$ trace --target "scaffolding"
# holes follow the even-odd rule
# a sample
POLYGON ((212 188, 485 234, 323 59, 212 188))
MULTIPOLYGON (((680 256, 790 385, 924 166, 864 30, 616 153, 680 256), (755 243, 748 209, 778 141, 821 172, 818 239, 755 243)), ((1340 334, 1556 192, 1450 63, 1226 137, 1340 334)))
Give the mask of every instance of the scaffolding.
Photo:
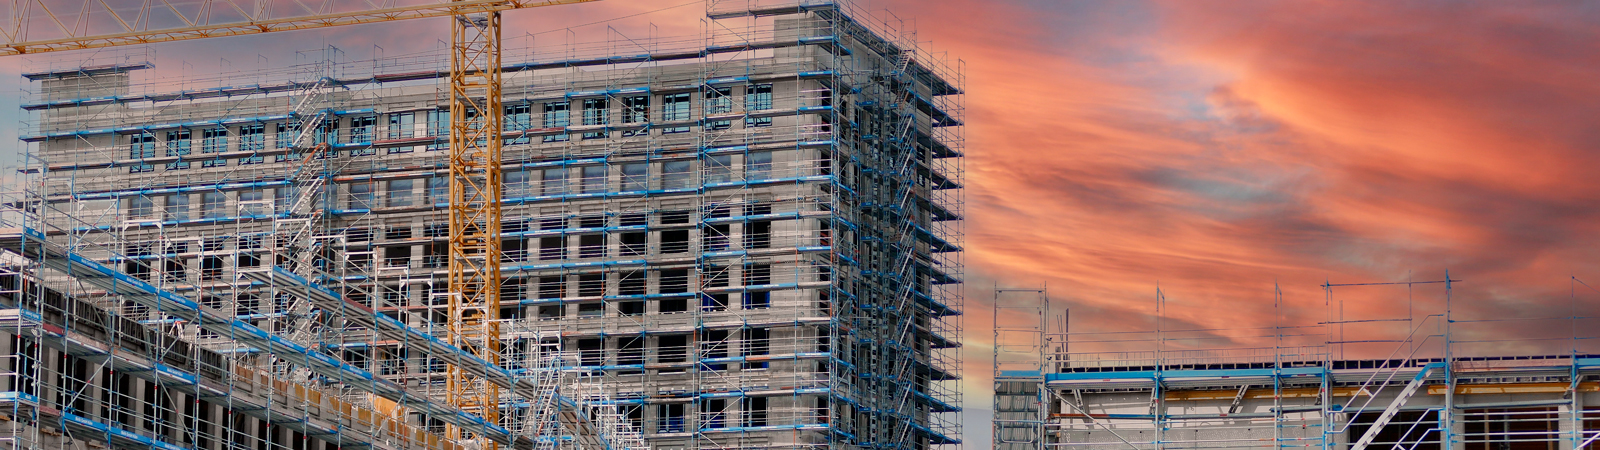
POLYGON ((995 287, 993 302, 993 347, 992 351, 994 386, 992 440, 996 450, 1042 450, 1047 418, 1044 406, 1048 403, 1042 388, 1047 367, 1048 332, 1051 315, 1049 298, 1046 288, 1003 288, 995 287))
POLYGON ((127 369, 185 355, 192 385, 221 384, 234 390, 198 391, 143 410, 71 404, 71 394, 18 396, 11 425, 32 449, 58 442, 47 423, 110 410, 78 439, 114 446, 219 448, 239 433, 238 448, 333 446, 563 448, 633 450, 649 448, 922 448, 959 445, 962 236, 963 83, 961 62, 924 49, 901 20, 838 1, 709 1, 699 35, 634 38, 613 29, 599 42, 535 42, 532 36, 504 39, 501 209, 498 308, 476 325, 498 339, 473 351, 458 346, 465 318, 451 314, 445 215, 452 195, 445 161, 452 110, 447 105, 446 51, 352 61, 337 47, 299 53, 289 68, 180 78, 153 76, 149 54, 132 53, 33 72, 39 88, 29 103, 27 188, 6 202, 17 209, 7 247, 18 283, 38 293, 13 295, 18 321, 10 376, 59 393, 104 382, 135 404, 180 385, 163 370, 127 369), (107 329, 92 315, 146 340, 147 362, 125 362, 129 377, 150 376, 150 389, 117 390, 120 375, 59 375, 97 357, 72 342, 108 342, 109 336, 23 333, 37 322, 107 329), (466 371, 499 407, 458 409, 446 381, 451 367, 466 371), (224 413, 185 411, 196 399, 224 413), (44 307, 47 297, 83 307, 44 307))
MULTIPOLYGON (((1409 449, 1582 449, 1598 437, 1600 358, 1593 347, 1596 317, 1583 312, 1578 289, 1588 287, 1574 277, 1571 314, 1548 317, 1464 317, 1451 306, 1456 281, 1447 276, 1440 280, 1322 285, 1326 293, 1324 316, 1315 324, 1290 324, 1281 291, 1273 291, 1273 326, 1174 330, 1163 317, 1168 307, 1167 292, 1157 289, 1154 331, 1067 331, 1064 315, 1035 325, 1029 316, 1014 313, 996 322, 1043 339, 1017 339, 1009 360, 996 347, 996 449, 1059 448, 1208 449, 1234 448, 1409 449), (1379 300, 1406 307, 1404 315, 1355 316, 1333 292, 1358 295, 1365 305, 1379 300), (1414 292, 1426 288, 1431 298, 1420 307, 1412 304, 1414 292), (1398 289, 1404 289, 1402 301, 1393 301, 1398 289)), ((1049 311, 1048 303, 1015 298, 995 306, 1000 310, 1049 311)))

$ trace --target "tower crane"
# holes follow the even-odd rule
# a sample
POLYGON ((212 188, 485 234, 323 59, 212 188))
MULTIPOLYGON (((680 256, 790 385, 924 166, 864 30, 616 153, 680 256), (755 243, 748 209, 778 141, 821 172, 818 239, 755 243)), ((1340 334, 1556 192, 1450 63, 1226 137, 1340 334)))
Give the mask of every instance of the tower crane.
MULTIPOLYGON (((501 106, 501 11, 586 2, 597 0, 431 0, 423 4, 399 6, 396 0, 367 1, 352 8, 353 2, 324 2, 314 8, 298 1, 253 0, 201 0, 193 2, 144 1, 136 7, 117 9, 104 0, 84 0, 77 6, 70 0, 12 0, 9 13, 0 22, 0 33, 5 39, 0 56, 98 48, 331 27, 434 17, 453 17, 450 59, 449 208, 449 312, 452 343, 492 364, 499 364, 500 258, 502 121, 501 106), (116 31, 101 31, 111 25, 116 31)), ((448 368, 447 399, 464 412, 475 413, 491 424, 499 421, 499 386, 471 374, 453 364, 448 368)), ((470 432, 452 425, 449 438, 471 440, 470 432)), ((498 444, 483 439, 484 450, 495 450, 498 444)))

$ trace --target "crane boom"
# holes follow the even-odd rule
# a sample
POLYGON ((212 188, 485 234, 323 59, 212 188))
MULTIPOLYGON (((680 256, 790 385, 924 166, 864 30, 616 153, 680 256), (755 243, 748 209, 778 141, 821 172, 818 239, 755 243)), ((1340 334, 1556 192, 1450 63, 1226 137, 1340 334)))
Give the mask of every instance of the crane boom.
POLYGON ((6 40, 0 56, 110 47, 207 38, 246 35, 423 18, 468 15, 555 5, 589 2, 598 0, 428 0, 425 4, 340 11, 335 9, 336 2, 324 2, 314 10, 301 2, 265 0, 203 0, 195 2, 142 2, 141 6, 118 11, 102 0, 84 0, 80 6, 65 0, 13 0, 5 17, 0 19, 0 33, 6 40), (120 28, 117 32, 90 32, 91 28, 103 28, 108 26, 120 28), (173 22, 175 26, 151 28, 153 19, 158 22, 173 22), (290 9, 299 13, 278 13, 275 9, 290 9), (283 3, 286 8, 274 8, 276 3, 283 3), (47 37, 29 36, 47 32, 47 37))

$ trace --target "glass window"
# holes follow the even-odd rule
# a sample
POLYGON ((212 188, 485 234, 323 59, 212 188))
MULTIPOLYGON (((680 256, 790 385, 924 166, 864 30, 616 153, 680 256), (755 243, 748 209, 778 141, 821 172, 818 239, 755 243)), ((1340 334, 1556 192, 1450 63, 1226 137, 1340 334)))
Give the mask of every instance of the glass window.
POLYGON ((388 139, 402 139, 414 137, 416 118, 414 113, 408 112, 402 113, 393 113, 388 115, 389 122, 388 139))
POLYGON ((390 207, 411 206, 413 203, 412 198, 413 180, 407 179, 403 180, 392 180, 388 182, 387 201, 390 207))
MULTIPOLYGON (((583 100, 583 110, 582 125, 609 125, 609 102, 607 98, 595 98, 583 100)), ((596 139, 609 137, 607 131, 596 131, 594 132, 586 132, 583 136, 584 139, 596 139)))
POLYGON ((772 84, 747 85, 745 93, 745 106, 747 110, 757 111, 762 110, 768 110, 773 108, 772 84))
MULTIPOLYGON (((751 85, 746 87, 745 96, 745 108, 747 112, 761 111, 773 109, 772 84, 762 84, 760 85, 751 85)), ((772 117, 763 117, 759 118, 746 118, 746 127, 759 127, 770 126, 772 123, 772 117)))
POLYGON ((259 190, 252 191, 243 191, 239 193, 239 206, 240 214, 246 216, 254 216, 266 214, 267 206, 263 203, 264 197, 264 192, 259 190))
POLYGON ((715 155, 706 157, 706 183, 723 183, 731 181, 732 177, 732 155, 715 155))
MULTIPOLYGON (((663 105, 661 114, 663 121, 685 121, 690 120, 690 94, 686 93, 681 94, 663 95, 663 105)), ((664 129, 662 133, 680 133, 689 131, 689 127, 673 127, 664 129)))
POLYGON ((692 169, 692 161, 688 160, 681 161, 670 161, 663 163, 662 176, 663 189, 683 189, 692 187, 693 176, 692 169))
POLYGON ((254 125, 247 125, 240 127, 239 131, 240 137, 240 151, 259 151, 265 149, 265 126, 260 124, 254 125))
POLYGON ((519 170, 504 172, 503 179, 504 190, 503 193, 503 198, 517 198, 529 196, 528 172, 519 170))
POLYGON ((427 136, 448 136, 450 124, 450 112, 447 110, 432 110, 427 112, 427 136))
POLYGON ((686 422, 684 412, 685 407, 684 404, 658 404, 657 409, 656 418, 657 422, 656 433, 682 433, 686 428, 686 422))
POLYGON ((202 196, 202 218, 219 218, 225 216, 225 208, 227 201, 227 195, 223 192, 211 191, 213 192, 205 192, 202 196))
MULTIPOLYGON (((712 88, 705 91, 705 98, 704 109, 707 116, 728 114, 732 112, 732 103, 731 88, 726 87, 720 88, 712 88)), ((711 130, 723 130, 729 128, 731 122, 727 120, 719 120, 706 123, 706 127, 711 130)))
POLYGON ((732 112, 732 105, 731 88, 725 87, 719 88, 710 88, 705 91, 705 113, 709 115, 714 114, 726 114, 732 112))
MULTIPOLYGON (((420 136, 422 133, 417 132, 417 128, 416 113, 406 112, 404 113, 393 113, 388 116, 388 139, 407 139, 420 136)), ((387 154, 411 153, 419 147, 413 146, 400 146, 398 147, 388 147, 387 154)))
POLYGON ((139 219, 152 218, 154 211, 154 203, 152 199, 145 196, 141 195, 129 198, 128 217, 134 219, 139 219))
POLYGON ((189 218, 189 195, 183 194, 178 194, 174 195, 166 195, 166 218, 169 221, 187 221, 189 218))
MULTIPOLYGON (((350 119, 350 134, 348 142, 354 144, 370 144, 375 138, 376 116, 367 116, 365 117, 358 117, 350 119)), ((350 151, 350 156, 364 156, 376 154, 376 149, 367 145, 366 147, 356 148, 350 151)))
POLYGON ((365 143, 373 141, 375 135, 376 117, 373 116, 351 118, 351 130, 349 142, 354 143, 365 143))
MULTIPOLYGON (((428 125, 427 132, 429 137, 445 137, 449 135, 450 122, 451 122, 449 110, 432 110, 427 113, 428 125)), ((438 142, 431 144, 427 147, 427 151, 434 151, 445 150, 449 148, 449 144, 447 139, 439 139, 438 142)))
POLYGON ((772 152, 750 152, 745 157, 745 178, 748 180, 755 180, 766 179, 771 176, 772 164, 772 152))
POLYGON ((358 183, 349 185, 348 186, 350 197, 349 207, 353 209, 367 209, 371 207, 372 199, 372 185, 369 183, 358 183))
MULTIPOLYGON (((524 103, 507 106, 505 108, 505 114, 503 128, 506 131, 523 131, 532 128, 531 113, 531 105, 524 103)), ((506 143, 509 144, 525 144, 530 142, 530 138, 524 134, 506 143)))
POLYGON ((436 203, 447 202, 449 194, 449 179, 442 177, 428 178, 427 187, 427 194, 430 201, 436 203))
POLYGON ((339 133, 340 123, 339 118, 335 117, 328 117, 322 124, 316 135, 315 143, 335 144, 339 142, 339 133))
POLYGON ((559 168, 544 169, 542 172, 542 191, 541 195, 564 195, 567 193, 566 188, 567 168, 563 167, 559 168))
POLYGON ((202 153, 221 153, 227 151, 227 144, 228 130, 225 128, 211 128, 202 130, 202 153))
POLYGON ((649 101, 650 97, 646 95, 640 96, 631 96, 623 98, 623 123, 640 123, 649 121, 649 101))
POLYGON ((648 190, 648 163, 642 162, 635 162, 622 164, 622 180, 621 191, 639 191, 648 190))
POLYGON ((176 131, 168 132, 166 137, 167 141, 165 156, 181 156, 191 154, 191 135, 189 130, 180 130, 176 131))
POLYGON ((586 166, 581 169, 582 174, 581 185, 582 193, 595 193, 604 192, 607 179, 606 166, 600 165, 594 166, 586 166))
POLYGON ((147 132, 130 136, 130 158, 136 159, 151 158, 156 157, 155 148, 156 150, 156 139, 154 135, 147 132))
MULTIPOLYGON (((290 149, 294 145, 294 141, 299 137, 301 125, 297 122, 290 122, 276 124, 274 139, 276 148, 281 149, 290 149)), ((275 155, 274 162, 281 162, 298 160, 300 156, 299 152, 290 152, 285 154, 275 155)))
MULTIPOLYGON (((568 102, 552 102, 544 104, 544 115, 542 124, 543 128, 564 128, 570 125, 570 106, 568 102)), ((568 135, 562 134, 543 136, 543 142, 552 142, 565 141, 569 139, 568 135)))
POLYGON ((505 107, 505 115, 504 130, 524 130, 532 127, 531 116, 531 105, 524 103, 511 105, 505 107))
MULTIPOLYGON (((192 153, 192 146, 191 135, 189 130, 179 130, 166 133, 167 138, 165 156, 172 157, 182 157, 192 153)), ((190 168, 190 161, 181 161, 170 162, 166 166, 166 170, 180 170, 190 168)))

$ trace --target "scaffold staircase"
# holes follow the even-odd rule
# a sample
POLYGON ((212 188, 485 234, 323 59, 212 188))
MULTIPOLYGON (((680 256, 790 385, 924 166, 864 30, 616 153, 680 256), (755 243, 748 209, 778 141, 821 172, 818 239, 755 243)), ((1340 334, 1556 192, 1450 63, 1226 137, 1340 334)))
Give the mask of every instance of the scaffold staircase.
POLYGON ((536 436, 536 450, 556 450, 570 436, 579 450, 647 450, 641 429, 633 427, 604 387, 604 375, 588 370, 571 368, 566 365, 568 353, 563 352, 560 340, 539 340, 535 351, 528 352, 527 376, 537 387, 535 396, 529 399, 530 403, 527 427, 529 434, 536 436))
MULTIPOLYGON (((331 143, 312 144, 318 131, 331 113, 329 109, 321 107, 334 86, 331 78, 323 77, 299 90, 298 99, 290 113, 290 117, 306 117, 290 145, 291 154, 299 157, 291 167, 286 181, 293 195, 283 211, 278 214, 277 224, 288 229, 288 238, 278 245, 290 254, 290 268, 293 273, 307 279, 312 279, 318 272, 316 262, 325 245, 314 236, 315 226, 320 216, 317 202, 322 196, 327 176, 320 166, 325 154, 331 150, 331 143)), ((289 332, 285 334, 292 342, 310 346, 320 316, 312 309, 312 301, 306 296, 292 296, 284 315, 289 332)), ((290 379, 301 380, 311 375, 310 369, 296 365, 290 379)))
POLYGON ((533 422, 527 425, 534 430, 534 434, 541 437, 538 441, 539 450, 555 449, 556 440, 552 438, 559 435, 559 427, 549 419, 553 418, 557 410, 558 395, 563 376, 561 369, 561 345, 559 340, 536 340, 538 347, 532 352, 533 363, 529 372, 538 388, 536 397, 531 400, 532 404, 530 411, 533 422))
POLYGON ((905 50, 899 53, 895 61, 895 79, 900 83, 898 87, 901 92, 890 92, 896 99, 890 110, 897 116, 896 133, 890 138, 890 144, 899 149, 898 157, 890 174, 900 182, 891 211, 899 219, 896 244, 900 249, 894 272, 899 283, 896 289, 894 310, 901 314, 893 339, 886 341, 902 354, 894 360, 895 365, 888 378, 896 383, 892 406, 887 409, 896 415, 897 422, 893 432, 894 439, 886 444, 896 446, 909 440, 916 418, 914 413, 915 353, 913 334, 915 329, 915 290, 917 283, 916 259, 917 239, 916 215, 913 204, 918 173, 915 167, 917 152, 915 138, 916 110, 914 104, 914 80, 904 76, 913 56, 913 51, 905 50))
MULTIPOLYGON (((617 404, 604 389, 603 376, 592 371, 583 370, 577 373, 573 391, 580 408, 575 408, 590 414, 589 421, 597 429, 598 433, 577 433, 584 449, 607 450, 648 450, 641 431, 634 427, 622 413, 617 404), (587 447, 590 445, 598 445, 598 447, 587 447)), ((582 426, 582 420, 577 424, 563 424, 563 426, 582 426)), ((576 432, 580 428, 567 428, 576 432)))
POLYGON ((554 409, 553 415, 561 430, 567 435, 572 436, 580 450, 607 450, 606 439, 602 434, 609 430, 596 419, 596 403, 610 403, 592 401, 588 395, 594 395, 598 400, 606 397, 601 388, 601 380, 589 370, 578 369, 565 372, 571 376, 570 389, 564 390, 571 398, 563 398, 557 394, 558 389, 546 390, 552 398, 551 405, 554 409))
POLYGON ((1367 446, 1371 444, 1411 397, 1417 393, 1430 377, 1435 370, 1442 370, 1444 367, 1443 363, 1430 363, 1423 367, 1421 371, 1402 389, 1379 416, 1370 425, 1357 442, 1351 446, 1351 450, 1365 450, 1367 446))

